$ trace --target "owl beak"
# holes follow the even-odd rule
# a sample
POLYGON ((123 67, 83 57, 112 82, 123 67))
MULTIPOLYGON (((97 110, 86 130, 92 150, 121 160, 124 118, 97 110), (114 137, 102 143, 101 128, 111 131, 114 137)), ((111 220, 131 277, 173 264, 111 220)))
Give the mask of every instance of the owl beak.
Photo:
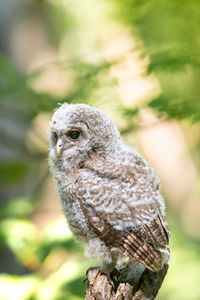
POLYGON ((59 158, 61 156, 62 148, 62 143, 61 139, 58 139, 56 147, 57 155, 59 158))

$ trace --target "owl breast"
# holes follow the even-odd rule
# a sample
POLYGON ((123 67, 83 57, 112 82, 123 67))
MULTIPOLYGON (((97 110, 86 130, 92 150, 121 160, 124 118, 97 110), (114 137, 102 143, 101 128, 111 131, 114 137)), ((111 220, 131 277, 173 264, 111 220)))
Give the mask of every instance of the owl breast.
POLYGON ((60 192, 61 203, 65 216, 67 219, 69 226, 71 230, 76 236, 79 240, 81 240, 88 241, 89 237, 90 239, 92 234, 91 234, 89 230, 89 225, 87 220, 86 217, 82 211, 80 203, 80 199, 79 201, 72 191, 73 184, 72 184, 70 180, 69 180, 68 184, 64 186, 63 187, 61 183, 57 185, 60 192))

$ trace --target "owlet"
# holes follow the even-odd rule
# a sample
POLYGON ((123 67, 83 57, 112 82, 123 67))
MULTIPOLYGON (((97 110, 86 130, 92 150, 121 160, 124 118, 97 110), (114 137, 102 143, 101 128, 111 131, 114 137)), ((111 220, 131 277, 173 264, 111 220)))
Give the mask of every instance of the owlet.
POLYGON ((87 249, 88 254, 96 259, 103 258, 102 271, 108 275, 115 266, 118 270, 128 263, 132 263, 141 273, 147 268, 154 272, 162 269, 169 259, 169 249, 166 247, 169 241, 169 231, 164 217, 165 209, 164 201, 159 190, 159 181, 154 171, 150 166, 133 147, 127 146, 123 141, 118 130, 111 120, 99 110, 84 104, 69 104, 65 103, 54 112, 51 124, 49 161, 51 169, 56 181, 64 213, 67 219, 71 230, 77 238, 84 241, 88 244, 87 249))

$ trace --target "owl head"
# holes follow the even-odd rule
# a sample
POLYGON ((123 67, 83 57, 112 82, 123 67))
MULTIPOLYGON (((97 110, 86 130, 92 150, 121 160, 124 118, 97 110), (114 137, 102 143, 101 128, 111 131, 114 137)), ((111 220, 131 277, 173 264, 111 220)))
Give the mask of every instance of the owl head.
POLYGON ((99 110, 91 107, 85 104, 70 104, 64 103, 54 113, 50 127, 50 156, 53 156, 57 160, 68 157, 86 154, 86 153, 100 149, 104 149, 105 150, 115 143, 120 140, 120 135, 118 130, 112 121, 99 110))

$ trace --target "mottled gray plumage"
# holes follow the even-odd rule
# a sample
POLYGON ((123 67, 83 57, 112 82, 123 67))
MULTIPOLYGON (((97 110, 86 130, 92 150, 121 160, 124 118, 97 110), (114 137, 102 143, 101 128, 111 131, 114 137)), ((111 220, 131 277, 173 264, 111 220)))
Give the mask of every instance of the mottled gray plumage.
POLYGON ((119 269, 131 263, 138 264, 138 269, 143 271, 145 267, 153 271, 159 271, 169 259, 169 251, 166 247, 169 241, 169 232, 164 218, 165 210, 164 201, 159 190, 159 181, 154 171, 135 149, 124 144, 118 130, 111 120, 100 111, 84 104, 69 104, 65 103, 54 113, 51 124, 49 160, 52 172, 56 180, 64 213, 71 229, 77 238, 85 241, 88 245, 87 253, 91 256, 97 258, 103 258, 102 270, 108 273, 114 266, 119 269))

